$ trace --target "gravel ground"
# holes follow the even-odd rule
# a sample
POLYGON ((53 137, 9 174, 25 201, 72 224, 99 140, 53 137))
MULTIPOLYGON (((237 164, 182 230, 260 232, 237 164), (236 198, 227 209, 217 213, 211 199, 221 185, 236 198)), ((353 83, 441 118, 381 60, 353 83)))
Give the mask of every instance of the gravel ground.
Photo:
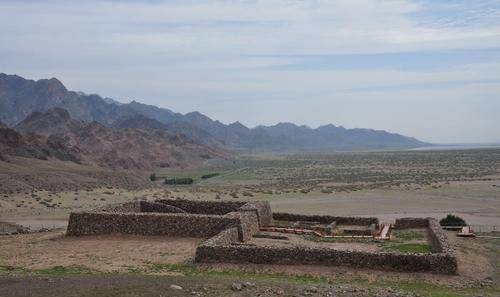
POLYGON ((49 297, 58 296, 73 297, 104 296, 111 297, 115 296, 126 297, 140 296, 145 297, 153 296, 157 297, 176 296, 299 296, 339 296, 354 297, 377 296, 400 297, 420 296, 413 293, 402 292, 391 288, 380 288, 374 289, 358 288, 347 285, 317 285, 286 283, 279 283, 267 281, 248 281, 243 279, 194 277, 164 276, 120 275, 110 276, 76 276, 60 278, 34 277, 8 277, 0 278, 0 296, 19 297, 49 297))

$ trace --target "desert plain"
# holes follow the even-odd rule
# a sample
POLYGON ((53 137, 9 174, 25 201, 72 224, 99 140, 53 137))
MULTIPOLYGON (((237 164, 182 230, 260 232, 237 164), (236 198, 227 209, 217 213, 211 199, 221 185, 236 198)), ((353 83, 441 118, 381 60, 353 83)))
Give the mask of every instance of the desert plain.
MULTIPOLYGON (((498 296, 500 279, 500 149, 478 150, 369 152, 318 154, 262 154, 240 155, 229 160, 210 160, 199 166, 179 169, 162 168, 146 172, 112 171, 60 161, 51 162, 17 157, 6 162, 0 161, 0 221, 18 224, 37 232, 0 236, 0 273, 4 275, 0 296, 30 296, 34 291, 26 291, 21 283, 14 281, 20 277, 34 290, 40 288, 38 296, 48 296, 77 285, 83 290, 67 292, 69 296, 320 296, 498 296), (369 270, 340 267, 224 264, 214 265, 192 263, 194 252, 201 238, 173 238, 158 236, 111 235, 68 237, 64 234, 70 212, 95 208, 108 204, 141 200, 150 201, 161 198, 204 200, 268 200, 274 211, 295 213, 377 217, 382 222, 392 223, 397 217, 433 217, 439 220, 450 213, 461 217, 484 237, 458 238, 453 231, 446 233, 458 256, 459 274, 454 276, 369 270), (164 178, 193 178, 192 185, 164 185, 164 178), (131 285, 129 290, 123 290, 124 284, 131 285)), ((371 249, 381 246, 366 246, 371 249)))

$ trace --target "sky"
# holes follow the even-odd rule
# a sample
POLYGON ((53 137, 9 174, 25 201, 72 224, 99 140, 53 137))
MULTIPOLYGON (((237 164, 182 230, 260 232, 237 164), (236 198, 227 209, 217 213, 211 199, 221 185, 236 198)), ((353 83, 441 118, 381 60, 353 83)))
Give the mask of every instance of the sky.
POLYGON ((500 0, 367 0, 309 1, 275 0, 206 1, 202 0, 130 1, 46 1, 0 0, 0 72, 36 79, 57 77, 71 90, 95 93, 123 102, 136 101, 159 106, 183 113, 199 111, 224 123, 239 121, 249 127, 289 122, 315 127, 331 123, 349 128, 371 128, 400 133, 433 143, 459 143, 500 142, 500 0))

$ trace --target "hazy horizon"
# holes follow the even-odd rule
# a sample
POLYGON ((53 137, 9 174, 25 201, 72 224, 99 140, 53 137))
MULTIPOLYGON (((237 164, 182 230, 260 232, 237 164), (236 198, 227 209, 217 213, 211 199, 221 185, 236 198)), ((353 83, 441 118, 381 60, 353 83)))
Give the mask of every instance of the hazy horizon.
POLYGON ((57 77, 70 90, 94 93, 125 103, 134 100, 184 113, 198 111, 222 123, 240 122, 249 127, 287 122, 314 127, 329 124, 351 128, 368 128, 399 133, 432 143, 445 144, 500 143, 500 1, 391 1, 225 1, 8 1, 0 1, 0 39, 0 72, 35 79, 57 77))

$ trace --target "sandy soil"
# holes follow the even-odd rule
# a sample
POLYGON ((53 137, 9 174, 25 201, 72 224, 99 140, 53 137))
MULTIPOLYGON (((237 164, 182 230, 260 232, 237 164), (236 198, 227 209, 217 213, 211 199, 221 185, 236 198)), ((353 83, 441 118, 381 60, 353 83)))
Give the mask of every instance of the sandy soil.
MULTIPOLYGON (((431 187, 403 191, 396 189, 385 189, 363 190, 346 193, 335 193, 327 194, 319 192, 311 192, 307 194, 297 193, 285 193, 278 195, 256 194, 252 197, 234 198, 224 198, 234 200, 269 200, 274 211, 314 214, 346 215, 353 216, 376 216, 383 222, 394 222, 395 218, 402 217, 434 217, 439 219, 450 213, 459 214, 470 224, 500 226, 500 187, 496 187, 497 181, 469 181, 467 182, 452 182, 436 189, 431 187)), ((136 199, 149 200, 154 200, 158 198, 182 198, 202 200, 214 200, 215 196, 211 189, 198 188, 152 189, 146 189, 134 191, 124 189, 107 187, 94 189, 55 193, 46 191, 29 192, 9 195, 0 198, 0 220, 22 224, 37 229, 41 227, 66 227, 69 212, 89 209, 111 203, 120 203, 136 199), (52 207, 42 204, 46 200, 52 207)))
POLYGON ((126 272, 129 267, 135 267, 143 265, 147 262, 172 264, 173 263, 180 263, 193 257, 196 248, 202 239, 198 238, 176 238, 161 236, 111 235, 76 237, 65 237, 62 230, 12 236, 0 236, 0 266, 6 266, 23 267, 29 269, 39 269, 60 266, 80 265, 95 270, 107 272, 118 271, 126 272))
POLYGON ((169 197, 169 192, 164 189, 145 189, 134 191, 117 188, 107 187, 93 189, 65 192, 59 192, 39 191, 8 195, 0 199, 0 220, 20 224, 31 228, 35 230, 42 228, 66 228, 70 211, 82 211, 100 207, 112 203, 123 203, 139 199, 146 200, 152 200, 169 197))
POLYGON ((471 224, 500 225, 500 188, 491 186, 498 182, 486 181, 472 181, 470 182, 454 182, 437 189, 431 188, 425 188, 418 190, 402 191, 386 189, 365 190, 347 193, 336 193, 332 194, 312 193, 302 195, 274 198, 269 201, 275 211, 290 212, 299 212, 307 214, 324 214, 362 216, 376 216, 383 222, 393 222, 396 217, 434 217, 439 219, 450 213, 459 214, 471 224))

